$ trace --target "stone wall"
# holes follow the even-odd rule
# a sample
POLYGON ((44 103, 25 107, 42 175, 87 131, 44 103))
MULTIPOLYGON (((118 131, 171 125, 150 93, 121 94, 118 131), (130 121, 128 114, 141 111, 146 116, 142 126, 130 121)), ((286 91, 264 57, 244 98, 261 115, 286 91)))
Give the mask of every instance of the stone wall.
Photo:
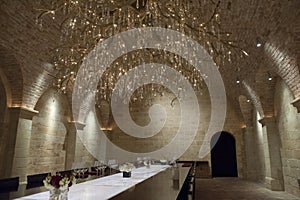
MULTIPOLYGON (((170 142, 177 132, 181 118, 180 117, 180 104, 177 100, 171 103, 175 96, 175 95, 169 92, 164 92, 164 96, 159 96, 152 98, 151 105, 156 104, 162 105, 165 109, 167 114, 167 119, 164 128, 157 134, 149 138, 137 138, 129 135, 120 130, 115 122, 112 123, 112 131, 108 136, 113 143, 125 150, 137 153, 141 153, 150 152, 161 148, 170 142)), ((191 145, 179 159, 182 160, 187 160, 208 161, 210 164, 210 153, 205 158, 201 159, 199 157, 199 151, 202 144, 210 122, 211 112, 211 104, 208 90, 205 88, 201 93, 197 93, 200 113, 199 118, 199 125, 197 133, 191 145)), ((225 124, 223 130, 232 133, 236 141, 238 172, 240 177, 243 177, 245 172, 245 157, 243 137, 242 128, 241 130, 242 124, 241 117, 237 114, 231 106, 230 102, 227 102, 227 112, 225 124)), ((149 113, 148 114, 150 105, 144 101, 132 103, 130 106, 131 116, 135 123, 141 126, 145 126, 150 122, 149 113)), ((161 116, 153 116, 158 118, 161 116)))
MULTIPOLYGON (((268 184, 274 180, 271 178, 278 177, 280 182, 281 171, 281 167, 276 163, 271 160, 272 158, 276 160, 280 158, 273 150, 280 149, 282 168, 283 170, 284 190, 299 197, 300 192, 298 180, 300 179, 300 130, 299 115, 296 108, 291 104, 294 98, 292 93, 286 84, 281 79, 277 79, 274 102, 275 126, 274 132, 267 130, 269 125, 263 126, 264 122, 260 119, 263 119, 255 109, 253 115, 254 126, 252 133, 247 134, 245 139, 250 141, 250 147, 247 147, 247 178, 268 184), (276 141, 276 131, 277 127, 280 137, 279 145, 276 141)), ((267 119, 274 119, 272 118, 264 118, 267 119)), ((247 130, 252 130, 248 128, 247 130)))
POLYGON ((32 130, 30 143, 29 160, 28 167, 28 174, 34 174, 39 173, 56 171, 60 171, 65 169, 65 153, 64 145, 67 131, 64 122, 66 122, 67 117, 68 113, 68 107, 66 99, 62 96, 58 94, 53 90, 49 90, 45 93, 44 93, 37 103, 36 108, 39 112, 38 116, 33 117, 32 124, 32 130))
MULTIPOLYGON (((60 171, 68 169, 83 167, 90 167, 94 162, 94 158, 87 150, 78 136, 76 129, 72 126, 69 102, 65 96, 57 93, 55 90, 50 89, 44 93, 44 94, 39 100, 35 108, 40 112, 36 117, 33 117, 32 124, 32 131, 30 143, 28 170, 27 174, 31 174, 60 171)), ((92 134, 95 132, 90 127, 96 124, 91 120, 84 132, 87 134, 92 134)), ((94 138, 87 137, 92 140, 94 138)))
MULTIPOLYGON (((75 159, 73 163, 72 162, 72 166, 73 170, 75 168, 89 167, 94 165, 94 161, 96 160, 89 152, 82 142, 80 138, 77 136, 76 138, 75 159)), ((104 158, 103 160, 105 160, 104 158)))
POLYGON ((281 153, 283 169, 284 181, 285 190, 290 193, 300 197, 300 190, 298 181, 300 178, 300 128, 299 117, 297 111, 297 109, 290 104, 293 100, 293 95, 284 82, 280 80, 278 81, 276 86, 275 103, 275 114, 281 140, 281 153))
MULTIPOLYGON (((138 101, 130 104, 130 112, 132 119, 137 125, 142 126, 146 126, 150 121, 149 112, 149 108, 154 104, 158 104, 162 105, 165 109, 167 114, 167 119, 164 128, 157 134, 149 138, 142 138, 134 137, 123 132, 118 126, 114 120, 112 123, 112 132, 108 136, 111 141, 115 144, 123 149, 131 152, 140 153, 150 152, 162 148, 166 144, 170 142, 175 135, 179 127, 180 117, 180 108, 179 103, 177 100, 173 102, 173 107, 171 103, 175 96, 171 93, 165 92, 164 96, 153 97, 152 100, 147 100, 140 102, 138 101), (151 101, 151 105, 146 103, 151 101)), ((159 116, 153 116, 157 118, 161 116, 159 116)))

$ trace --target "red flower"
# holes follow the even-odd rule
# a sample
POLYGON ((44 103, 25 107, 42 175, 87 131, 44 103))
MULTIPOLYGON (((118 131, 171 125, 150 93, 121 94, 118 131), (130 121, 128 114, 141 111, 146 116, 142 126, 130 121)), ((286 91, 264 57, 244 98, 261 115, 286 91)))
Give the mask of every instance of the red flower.
POLYGON ((60 187, 59 183, 61 179, 62 180, 63 177, 59 175, 55 175, 51 177, 51 179, 50 184, 56 188, 59 188, 60 187))

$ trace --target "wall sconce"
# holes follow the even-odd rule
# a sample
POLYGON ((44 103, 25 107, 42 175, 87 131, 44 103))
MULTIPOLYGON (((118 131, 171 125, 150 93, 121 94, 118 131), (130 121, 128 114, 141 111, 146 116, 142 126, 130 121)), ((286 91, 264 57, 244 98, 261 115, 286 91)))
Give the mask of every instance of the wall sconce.
POLYGON ((100 129, 101 131, 110 132, 112 131, 112 128, 110 127, 101 127, 100 129))

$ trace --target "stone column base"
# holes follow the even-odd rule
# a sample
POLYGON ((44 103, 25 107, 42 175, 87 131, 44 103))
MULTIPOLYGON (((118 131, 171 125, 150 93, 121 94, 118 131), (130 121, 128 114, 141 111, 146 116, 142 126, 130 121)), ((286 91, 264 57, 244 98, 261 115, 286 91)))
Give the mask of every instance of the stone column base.
POLYGON ((266 188, 267 188, 273 191, 281 191, 285 190, 283 188, 282 182, 277 179, 276 179, 269 177, 265 177, 265 184, 266 188))

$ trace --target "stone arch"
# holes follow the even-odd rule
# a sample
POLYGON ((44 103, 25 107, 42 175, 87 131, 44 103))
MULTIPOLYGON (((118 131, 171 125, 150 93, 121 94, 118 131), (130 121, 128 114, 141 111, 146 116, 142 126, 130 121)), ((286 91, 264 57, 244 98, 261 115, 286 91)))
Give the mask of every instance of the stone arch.
POLYGON ((297 62, 299 73, 300 71, 300 17, 299 15, 297 20, 295 20, 295 25, 291 28, 294 30, 290 31, 295 35, 293 35, 294 41, 294 48, 293 48, 295 53, 297 56, 297 62))
POLYGON ((68 123, 70 115, 70 109, 69 111, 68 101, 64 95, 59 93, 54 89, 50 88, 39 98, 34 109, 40 113, 32 119, 32 130, 30 144, 29 160, 28 165, 28 174, 42 173, 60 171, 65 170, 66 154, 66 144, 68 128, 68 123))
POLYGON ((236 148, 236 144, 235 137, 230 133, 225 131, 221 131, 214 134, 211 139, 211 158, 212 176, 215 177, 237 177, 238 175, 237 163, 236 148))
POLYGON ((7 49, 0 45, 0 76, 4 85, 6 91, 7 97, 7 103, 9 107, 20 107, 22 106, 23 94, 23 76, 22 72, 21 67, 15 56, 7 49))
POLYGON ((0 120, 0 140, 2 144, 0 148, 0 177, 7 177, 11 176, 11 172, 13 160, 13 156, 14 151, 11 150, 15 147, 16 133, 17 131, 20 112, 13 112, 22 107, 23 93, 23 76, 20 65, 16 58, 12 52, 6 48, 0 45, 0 83, 1 87, 0 98, 1 105, 0 111, 1 115, 0 120))
POLYGON ((34 110, 36 110, 40 112, 46 102, 45 101, 51 102, 50 100, 51 98, 53 103, 57 102, 64 110, 64 111, 60 117, 60 121, 67 127, 69 122, 71 121, 72 115, 71 117, 70 101, 66 95, 58 91, 54 88, 48 88, 38 99, 36 104, 35 105, 34 110))
POLYGON ((278 36, 273 38, 268 42, 264 45, 264 49, 267 56, 269 62, 272 63, 272 68, 286 83, 292 92, 294 96, 294 98, 300 98, 300 78, 299 67, 297 61, 297 54, 291 51, 291 47, 295 41, 294 40, 290 34, 286 33, 280 33, 282 34, 278 36), (287 41, 284 43, 278 43, 282 41, 287 41))

